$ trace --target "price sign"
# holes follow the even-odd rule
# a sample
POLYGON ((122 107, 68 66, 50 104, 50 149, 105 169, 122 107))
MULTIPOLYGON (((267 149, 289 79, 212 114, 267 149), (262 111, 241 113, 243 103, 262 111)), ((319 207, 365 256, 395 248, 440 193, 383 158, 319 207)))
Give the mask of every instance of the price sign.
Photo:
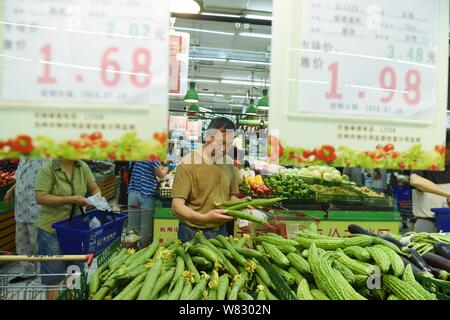
POLYGON ((187 91, 188 74, 189 58, 189 41, 190 37, 189 33, 171 32, 170 37, 170 48, 169 71, 169 83, 170 93, 184 95, 187 91))
POLYGON ((170 116, 169 119, 169 131, 180 131, 185 132, 187 127, 188 118, 185 116, 170 116))
MULTIPOLYGON (((26 156, 57 156, 58 152, 69 158, 83 157, 88 159, 143 158, 163 154, 166 131, 169 51, 168 4, 155 0, 109 0, 105 1, 69 0, 5 0, 1 28, 1 49, 0 58, 3 66, 0 72, 0 111, 2 119, 20 118, 21 123, 1 129, 0 140, 15 139, 15 136, 28 136, 36 148, 26 156), (104 141, 102 151, 94 150, 95 143, 81 141, 94 132, 98 132, 104 141), (139 153, 130 149, 146 150, 139 153)), ((0 151, 0 158, 19 155, 19 151, 10 147, 0 151)))
POLYGON ((414 169, 436 170, 444 167, 445 122, 448 74, 448 15, 449 3, 444 0, 400 0, 394 3, 387 0, 331 0, 327 1, 309 0, 296 1, 288 0, 274 4, 274 32, 272 36, 271 105, 279 106, 275 112, 270 112, 271 144, 271 159, 290 165, 301 165, 326 164, 340 167, 349 166, 359 166, 367 168, 414 169))
POLYGON ((304 34, 300 48, 292 51, 300 61, 299 79, 290 79, 298 83, 299 97, 299 111, 335 115, 352 115, 366 117, 378 117, 392 119, 407 119, 431 121, 434 115, 435 103, 434 95, 437 79, 436 62, 437 23, 435 19, 438 7, 437 1, 413 1, 406 7, 393 5, 388 1, 379 1, 374 5, 372 1, 338 0, 320 4, 316 1, 303 1, 304 18, 302 25, 304 34))

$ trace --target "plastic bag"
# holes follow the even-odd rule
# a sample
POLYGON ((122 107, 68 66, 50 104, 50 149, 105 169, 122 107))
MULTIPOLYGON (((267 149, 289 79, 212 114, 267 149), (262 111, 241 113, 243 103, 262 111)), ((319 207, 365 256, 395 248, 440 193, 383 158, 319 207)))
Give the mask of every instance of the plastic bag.
POLYGON ((93 206, 97 209, 103 211, 113 211, 112 208, 108 202, 104 197, 102 197, 100 193, 97 193, 96 195, 89 197, 86 200, 87 203, 93 206))
POLYGON ((100 221, 96 218, 98 217, 95 217, 91 219, 89 223, 89 227, 92 229, 94 229, 100 227, 102 225, 100 221))

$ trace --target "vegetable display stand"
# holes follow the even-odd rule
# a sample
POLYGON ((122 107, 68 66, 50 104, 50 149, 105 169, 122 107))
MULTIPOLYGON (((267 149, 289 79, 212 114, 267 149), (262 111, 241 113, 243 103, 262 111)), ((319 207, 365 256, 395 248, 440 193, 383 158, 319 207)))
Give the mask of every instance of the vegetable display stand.
POLYGON ((435 293, 437 298, 440 300, 450 300, 450 282, 437 279, 434 279, 420 275, 416 273, 414 275, 417 281, 425 288, 430 292, 435 293))
POLYGON ((97 255, 105 249, 112 243, 121 237, 124 222, 127 218, 126 214, 114 213, 111 216, 109 213, 97 210, 93 210, 85 214, 73 217, 72 220, 69 219, 58 222, 52 225, 56 230, 60 249, 63 254, 82 254, 93 253, 97 255), (95 216, 102 224, 100 227, 90 228, 89 223, 95 216))
POLYGON ((153 240, 162 243, 167 243, 178 238, 178 228, 179 222, 178 218, 171 214, 171 208, 157 207, 156 206, 154 215, 153 232, 153 240))
MULTIPOLYGON (((288 212, 284 211, 278 211, 278 218, 271 220, 271 227, 274 227, 273 230, 266 230, 269 228, 265 227, 266 232, 278 233, 283 236, 290 238, 294 237, 296 232, 300 231, 308 227, 313 222, 317 222, 319 233, 327 236, 338 237, 344 236, 348 231, 347 229, 349 224, 358 224, 376 234, 387 232, 394 234, 399 234, 401 223, 400 213, 394 212, 349 211, 334 211, 326 212, 322 210, 289 210, 288 212)), ((256 232, 265 233, 258 225, 256 232)))

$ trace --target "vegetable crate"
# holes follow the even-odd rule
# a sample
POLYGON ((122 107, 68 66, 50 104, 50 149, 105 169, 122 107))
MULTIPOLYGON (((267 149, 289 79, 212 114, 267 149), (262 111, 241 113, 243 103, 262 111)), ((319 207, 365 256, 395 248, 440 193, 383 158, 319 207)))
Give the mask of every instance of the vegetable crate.
POLYGON ((94 210, 85 214, 73 217, 72 220, 69 219, 58 222, 52 225, 56 229, 60 248, 62 254, 82 254, 93 253, 95 256, 99 254, 115 241, 121 237, 124 222, 127 218, 126 214, 114 213, 111 215, 105 211, 94 210), (103 224, 99 227, 90 229, 89 223, 95 216, 103 224))
POLYGON ((450 232, 450 209, 446 208, 434 208, 430 210, 435 213, 436 226, 438 231, 441 232, 450 232))
POLYGON ((450 300, 450 282, 442 280, 436 279, 431 278, 420 275, 416 273, 415 276, 416 280, 425 288, 429 291, 436 294, 437 299, 442 300, 450 300))

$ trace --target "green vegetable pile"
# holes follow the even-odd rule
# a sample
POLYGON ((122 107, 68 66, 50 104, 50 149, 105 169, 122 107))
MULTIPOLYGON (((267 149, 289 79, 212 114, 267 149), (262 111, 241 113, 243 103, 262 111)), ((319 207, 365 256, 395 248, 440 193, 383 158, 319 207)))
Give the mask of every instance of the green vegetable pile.
POLYGON ((276 194, 279 196, 285 196, 291 198, 300 198, 315 197, 315 192, 300 176, 290 175, 276 174, 274 175, 265 176, 264 180, 266 185, 276 194))
POLYGON ((270 233, 253 237, 247 235, 241 238, 218 236, 213 239, 208 239, 199 231, 193 240, 185 244, 175 241, 164 247, 155 242, 147 248, 137 251, 121 249, 106 263, 98 268, 89 281, 90 298, 94 300, 230 300, 276 300, 281 299, 310 300, 435 300, 436 296, 424 288, 416 281, 411 264, 405 264, 400 256, 407 256, 398 247, 383 239, 366 235, 358 235, 346 238, 332 238, 318 234, 316 225, 312 224, 309 229, 298 233, 294 239, 286 239, 276 234, 270 233), (376 281, 370 277, 374 275, 379 277, 380 287, 372 286, 376 281))

